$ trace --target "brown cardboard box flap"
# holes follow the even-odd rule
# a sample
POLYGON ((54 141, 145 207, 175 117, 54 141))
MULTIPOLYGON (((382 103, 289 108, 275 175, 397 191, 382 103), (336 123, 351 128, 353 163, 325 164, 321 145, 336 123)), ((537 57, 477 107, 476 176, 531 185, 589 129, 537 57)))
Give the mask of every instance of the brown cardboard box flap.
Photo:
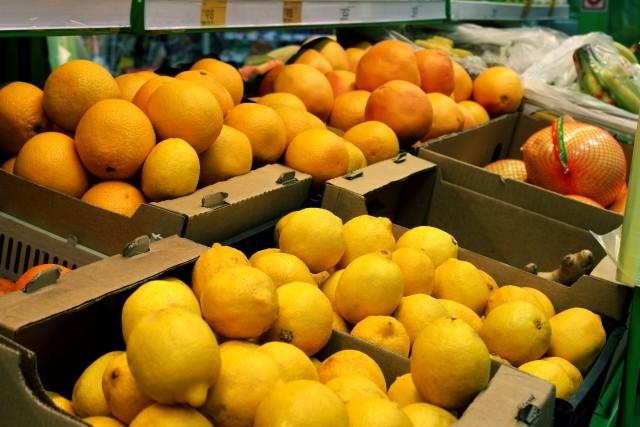
POLYGON ((187 216, 184 237, 209 245, 217 241, 222 241, 247 230, 272 220, 300 207, 308 197, 311 186, 311 176, 279 164, 270 164, 247 173, 206 187, 186 196, 152 204, 187 216), (202 206, 205 199, 209 199, 213 204, 208 207, 202 206))
POLYGON ((64 238, 72 236, 81 244, 104 254, 111 255, 119 253, 123 246, 138 236, 155 234, 164 237, 182 233, 185 220, 184 216, 149 204, 142 204, 131 219, 126 217, 88 204, 78 199, 31 182, 0 169, 0 210, 64 238))
POLYGON ((206 247, 186 239, 175 236, 151 243, 150 251, 145 253, 128 258, 118 255, 90 264, 62 275, 55 284, 42 288, 30 294, 16 292, 0 297, 0 332, 11 337, 21 328, 67 311, 78 309, 124 287, 138 283, 180 265, 191 262, 204 251, 206 247))

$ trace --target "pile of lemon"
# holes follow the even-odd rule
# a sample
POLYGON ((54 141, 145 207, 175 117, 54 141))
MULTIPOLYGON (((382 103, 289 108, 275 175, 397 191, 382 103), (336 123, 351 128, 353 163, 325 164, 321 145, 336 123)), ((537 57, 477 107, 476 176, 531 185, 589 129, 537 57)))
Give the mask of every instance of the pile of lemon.
POLYGON ((409 230, 396 240, 389 219, 362 215, 345 223, 325 209, 308 208, 285 215, 275 227, 276 247, 260 250, 248 258, 235 248, 215 244, 199 257, 192 270, 191 287, 175 277, 146 282, 126 300, 122 310, 122 331, 127 350, 108 353, 89 366, 77 381, 70 402, 56 395, 54 401, 96 426, 259 426, 448 426, 489 382, 491 357, 554 383, 558 397, 567 399, 574 393, 607 339, 598 315, 577 307, 556 314, 551 301, 537 289, 508 285, 499 287, 491 277, 468 262, 457 259, 458 245, 452 236, 437 228, 422 226, 409 230), (381 369, 371 357, 357 350, 342 350, 321 361, 312 357, 328 343, 333 329, 350 331, 353 335, 406 357, 410 356, 410 372, 388 385, 381 369))

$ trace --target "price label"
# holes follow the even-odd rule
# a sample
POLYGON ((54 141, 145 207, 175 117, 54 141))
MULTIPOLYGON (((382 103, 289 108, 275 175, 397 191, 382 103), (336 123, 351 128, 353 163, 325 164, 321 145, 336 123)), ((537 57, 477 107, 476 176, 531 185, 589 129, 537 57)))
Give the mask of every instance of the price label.
POLYGON ((200 21, 201 26, 211 27, 212 26, 224 26, 226 18, 227 0, 202 0, 201 8, 200 21))
POLYGON ((283 1, 283 24, 298 24, 302 22, 302 0, 291 0, 289 1, 283 1))

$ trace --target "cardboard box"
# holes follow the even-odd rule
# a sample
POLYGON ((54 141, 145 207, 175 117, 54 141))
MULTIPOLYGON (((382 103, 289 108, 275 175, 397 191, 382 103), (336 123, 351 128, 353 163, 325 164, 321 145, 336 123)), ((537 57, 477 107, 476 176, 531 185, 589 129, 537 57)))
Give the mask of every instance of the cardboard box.
MULTIPOLYGON (((0 338, 0 370, 6 372, 9 383, 2 387, 1 395, 11 395, 12 399, 0 400, 0 412, 8 425, 81 426, 81 422, 53 407, 44 394, 44 389, 53 390, 69 397, 76 379, 87 366, 100 355, 110 351, 124 348, 120 327, 120 311, 125 300, 135 288, 149 280, 168 274, 188 280, 194 261, 207 247, 175 236, 152 243, 149 251, 129 258, 118 255, 80 268, 62 276, 56 284, 43 288, 32 294, 16 294, 0 300, 0 333, 12 339, 0 338)), ((490 417, 494 426, 517 426, 514 417, 521 405, 529 403, 538 408, 538 416, 531 425, 540 426, 550 425, 553 403, 553 385, 513 369, 493 364, 491 384, 471 404, 459 420, 459 426, 475 426, 490 417)), ((345 334, 334 332, 329 343, 317 356, 322 358, 348 347, 364 351, 380 364, 388 384, 409 370, 408 360, 345 334)), ((246 248, 259 249, 254 242, 267 242, 272 235, 272 230, 265 230, 258 239, 248 239, 246 248)))
POLYGON ((271 164, 242 175, 201 189, 190 195, 172 200, 142 204, 131 219, 90 205, 80 200, 46 188, 0 170, 0 210, 64 238, 70 237, 82 245, 108 255, 117 254, 125 244, 142 235, 166 237, 177 234, 205 244, 226 239, 250 227, 269 221, 299 207, 306 200, 312 177, 281 165, 271 164))
MULTIPOLYGON (((592 230, 600 234, 611 231, 622 223, 622 216, 613 212, 597 208, 562 196, 558 194, 534 185, 505 178, 481 168, 494 160, 509 158, 522 159, 520 148, 533 133, 549 125, 547 121, 537 120, 529 116, 518 113, 502 116, 476 128, 434 139, 426 143, 419 151, 418 156, 440 165, 445 180, 489 196, 586 230, 592 230)), ((632 145, 620 144, 627 157, 627 167, 631 166, 632 145)))

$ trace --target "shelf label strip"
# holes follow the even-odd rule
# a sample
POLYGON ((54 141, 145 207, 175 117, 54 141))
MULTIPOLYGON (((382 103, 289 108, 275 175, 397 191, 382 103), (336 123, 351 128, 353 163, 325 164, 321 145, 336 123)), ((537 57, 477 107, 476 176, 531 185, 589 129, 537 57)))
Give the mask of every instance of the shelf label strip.
POLYGON ((200 24, 207 27, 218 26, 224 26, 226 22, 227 0, 202 0, 200 18, 200 24))
POLYGON ((298 24, 302 22, 302 6, 303 0, 289 0, 291 1, 284 0, 283 3, 283 24, 298 24))

